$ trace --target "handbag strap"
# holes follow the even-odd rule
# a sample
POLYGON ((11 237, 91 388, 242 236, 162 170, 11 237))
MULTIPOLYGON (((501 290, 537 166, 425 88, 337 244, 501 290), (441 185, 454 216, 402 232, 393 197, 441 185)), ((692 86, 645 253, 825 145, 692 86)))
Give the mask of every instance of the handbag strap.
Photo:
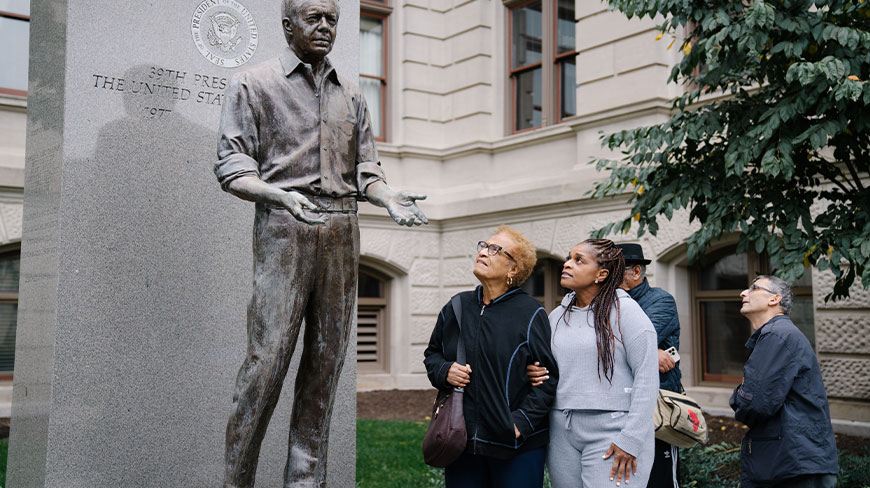
POLYGON ((456 358, 456 362, 463 366, 466 364, 465 349, 462 337, 461 322, 461 309, 462 309, 459 295, 455 295, 451 300, 451 302, 460 332, 457 347, 456 358))

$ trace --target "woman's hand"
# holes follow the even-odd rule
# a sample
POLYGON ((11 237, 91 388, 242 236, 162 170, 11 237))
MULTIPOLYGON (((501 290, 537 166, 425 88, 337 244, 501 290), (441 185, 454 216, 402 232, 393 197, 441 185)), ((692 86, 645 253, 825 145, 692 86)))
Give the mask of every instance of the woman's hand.
POLYGON ((521 436, 521 434, 516 425, 514 423, 515 437, 515 438, 519 439, 521 436))
POLYGON ((606 459, 613 455, 613 462, 609 480, 613 481, 615 475, 616 484, 619 485, 623 476, 627 484, 631 474, 636 474, 637 470, 637 463, 636 458, 612 443, 603 458, 606 459))
POLYGON ((547 369, 541 366, 539 362, 536 362, 532 365, 527 365, 526 370, 527 375, 533 387, 541 385, 545 380, 549 379, 548 373, 547 369))
POLYGON ((447 378, 447 382, 454 387, 464 388, 470 381, 471 367, 467 364, 463 366, 455 362, 449 367, 447 378))

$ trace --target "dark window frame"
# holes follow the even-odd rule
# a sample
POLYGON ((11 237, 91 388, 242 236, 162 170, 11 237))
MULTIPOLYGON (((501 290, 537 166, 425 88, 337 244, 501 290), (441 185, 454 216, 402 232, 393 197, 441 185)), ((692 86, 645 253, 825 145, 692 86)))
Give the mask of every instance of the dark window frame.
POLYGON ((358 297, 357 318, 362 313, 374 314, 376 318, 375 333, 375 361, 360 361, 359 347, 360 339, 360 330, 358 321, 357 334, 357 368, 360 373, 384 373, 389 371, 389 347, 390 290, 391 278, 387 275, 365 265, 360 265, 359 276, 365 275, 380 282, 382 292, 380 297, 358 297))
POLYGON ((502 3, 507 9, 506 21, 507 81, 510 88, 507 96, 511 111, 508 133, 513 134, 524 133, 563 122, 561 107, 562 101, 561 71, 569 58, 574 58, 574 65, 576 70, 576 57, 579 53, 576 48, 576 37, 573 51, 558 53, 558 0, 507 0, 502 3), (542 44, 541 61, 513 68, 514 12, 536 2, 541 2, 542 28, 542 44), (517 82, 519 75, 539 68, 541 69, 541 125, 517 130, 517 82), (549 26, 550 36, 546 27, 549 26))
POLYGON ((360 0, 360 17, 366 17, 382 21, 382 70, 383 76, 379 77, 360 73, 360 78, 375 79, 380 81, 381 100, 380 101, 380 136, 375 137, 375 141, 384 142, 388 141, 388 116, 387 109, 389 106, 388 100, 389 72, 389 28, 390 22, 389 18, 393 10, 386 1, 370 0, 360 0))
MULTIPOLYGON (((697 339, 694 341, 699 360, 694 368, 698 379, 697 383, 702 386, 727 386, 732 387, 742 382, 743 377, 736 375, 713 373, 707 371, 708 360, 706 346, 706 333, 707 325, 704 321, 703 309, 703 302, 734 302, 735 307, 740 307, 741 299, 738 294, 744 290, 729 289, 715 290, 701 290, 701 269, 697 266, 690 268, 691 280, 691 292, 692 316, 697 339)), ((750 250, 736 256, 747 259, 747 280, 745 287, 749 286, 756 276, 772 274, 769 260, 766 255, 760 255, 750 250)), ((736 244, 732 244, 707 253, 706 262, 711 263, 731 255, 736 255, 736 244)), ((793 286, 792 291, 794 299, 813 299, 812 286, 793 286)))
MULTIPOLYGON (((563 102, 562 71, 567 60, 572 59, 574 63, 570 63, 576 71, 576 58, 579 54, 576 44, 576 34, 575 34, 573 50, 562 53, 558 53, 558 6, 559 0, 552 0, 554 4, 551 29, 552 27, 553 58, 554 70, 555 90, 554 123, 561 123, 563 120, 561 107, 563 102)), ((575 116, 577 111, 576 104, 576 94, 575 97, 575 116)), ((575 17, 574 22, 576 28, 576 9, 574 15, 575 17)))
POLYGON ((528 294, 541 302, 548 313, 561 303, 562 298, 570 291, 565 289, 560 286, 561 273, 564 263, 560 260, 551 256, 545 255, 539 255, 536 265, 529 280, 533 279, 536 271, 542 268, 544 272, 544 295, 540 296, 535 296, 527 291, 528 294))
MULTIPOLYGON (((0 10, 0 17, 5 18, 16 20, 24 21, 30 23, 30 16, 7 11, 0 10)), ((4 87, 0 87, 0 95, 10 95, 22 97, 28 97, 28 94, 27 90, 21 90, 8 88, 4 87)), ((2 375, 0 375, 0 379, 2 379, 2 375)))
MULTIPOLYGON (((13 292, 11 291, 0 291, 0 304, 12 303, 17 304, 19 303, 20 287, 18 291, 13 292)), ((18 255, 20 261, 20 243, 9 246, 4 246, 0 251, 0 259, 10 255, 18 255)), ((14 380, 14 365, 12 373, 4 372, 0 372, 0 381, 14 380)), ((17 327, 17 320, 16 322, 16 329, 17 327)))

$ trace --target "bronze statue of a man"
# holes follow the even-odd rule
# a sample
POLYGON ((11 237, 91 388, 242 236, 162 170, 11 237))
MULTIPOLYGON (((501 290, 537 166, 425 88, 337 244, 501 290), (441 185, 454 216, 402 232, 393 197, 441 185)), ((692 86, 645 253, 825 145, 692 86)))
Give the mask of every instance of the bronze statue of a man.
POLYGON ((342 367, 354 315, 359 251, 357 200, 364 199, 385 208, 398 224, 412 226, 428 222, 414 201, 426 196, 394 191, 387 186, 378 159, 367 106, 359 88, 337 74, 326 56, 332 49, 340 10, 334 0, 284 0, 282 24, 289 47, 279 57, 233 75, 223 108, 215 173, 223 189, 257 205, 253 233, 254 283, 247 319, 248 343, 247 356, 237 376, 233 411, 227 425, 225 488, 253 487, 261 443, 281 390, 304 318, 306 325, 304 348, 296 379, 284 487, 325 486, 329 424, 337 381, 342 367))

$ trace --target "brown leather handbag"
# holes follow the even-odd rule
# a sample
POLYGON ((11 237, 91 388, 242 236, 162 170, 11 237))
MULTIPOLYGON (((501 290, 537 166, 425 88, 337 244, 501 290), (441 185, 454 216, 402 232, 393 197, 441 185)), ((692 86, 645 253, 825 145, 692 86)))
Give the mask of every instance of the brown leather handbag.
MULTIPOLYGON (((459 458, 465 449, 467 440, 467 435, 463 412, 463 388, 452 388, 444 391, 439 391, 434 404, 430 423, 424 438, 422 446, 425 463, 436 468, 444 468, 459 458)), ((460 331, 457 349, 456 362, 465 365, 465 352, 461 334, 461 305, 457 294, 451 301, 460 331)))

